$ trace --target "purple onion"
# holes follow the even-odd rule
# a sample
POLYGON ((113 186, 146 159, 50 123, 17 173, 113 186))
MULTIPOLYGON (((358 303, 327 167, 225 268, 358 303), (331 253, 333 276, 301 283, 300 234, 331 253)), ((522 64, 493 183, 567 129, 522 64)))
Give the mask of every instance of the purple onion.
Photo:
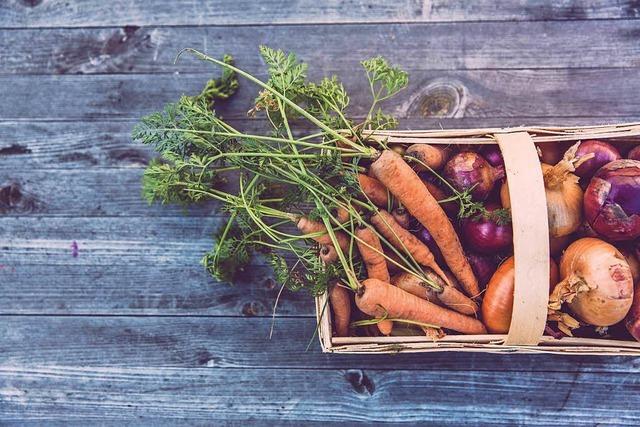
POLYGON ((500 149, 498 145, 484 145, 480 151, 481 154, 491 166, 498 167, 504 167, 504 160, 500 149))
POLYGON ((503 166, 493 167, 479 154, 474 152, 466 151, 454 155, 447 163, 444 168, 444 174, 446 179, 450 182, 453 187, 462 192, 472 188, 471 193, 476 200, 485 200, 491 192, 496 181, 503 179, 505 175, 503 166))
POLYGON ((441 265, 444 263, 444 259, 438 246, 433 237, 426 228, 421 226, 417 233, 418 238, 428 247, 434 256, 435 259, 438 264, 441 265))
POLYGON ((614 146, 607 142, 599 140, 586 140, 581 142, 576 152, 575 157, 578 158, 590 154, 594 154, 594 157, 586 161, 576 168, 575 174, 581 178, 590 179, 600 167, 615 160, 621 159, 620 153, 614 146))
POLYGON ((476 276, 481 286, 485 287, 497 269, 498 263, 498 259, 494 256, 482 255, 468 252, 467 257, 472 269, 476 276))
POLYGON ((627 241, 632 240, 640 236, 640 161, 632 160, 616 160, 600 168, 590 182, 584 195, 584 211, 587 220, 595 232, 604 238, 614 241, 627 241))
POLYGON ((627 157, 628 159, 640 161, 640 145, 635 147, 628 152, 627 157))
MULTIPOLYGON (((488 217, 479 214, 473 217, 463 220, 462 225, 462 232, 464 240, 468 248, 475 252, 483 254, 495 254, 504 252, 508 250, 512 247, 513 235, 511 222, 505 223, 500 223, 494 218, 490 216, 488 217)), ((493 204, 487 204, 486 209, 490 212, 497 210, 500 206, 493 204)))

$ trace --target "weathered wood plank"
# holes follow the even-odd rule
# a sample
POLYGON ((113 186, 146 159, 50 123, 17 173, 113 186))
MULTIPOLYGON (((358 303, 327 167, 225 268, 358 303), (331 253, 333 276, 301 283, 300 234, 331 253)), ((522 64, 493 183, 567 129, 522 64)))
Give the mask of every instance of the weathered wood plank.
POLYGON ((388 370, 457 371, 547 372, 551 378, 557 372, 624 373, 635 374, 640 366, 640 358, 620 357, 594 357, 584 358, 544 355, 502 355, 475 353, 433 353, 429 354, 365 355, 321 354, 314 332, 316 319, 284 317, 273 320, 268 317, 121 317, 53 316, 3 316, 0 326, 0 365, 27 366, 59 366, 76 365, 88 367, 128 367, 132 366, 193 368, 208 367, 225 369, 238 368, 260 368, 283 369, 298 368, 321 369, 343 369, 360 368, 388 370), (310 351, 305 351, 310 339, 312 343, 310 351), (273 324, 273 336, 268 338, 273 324))
POLYGON ((82 216, 86 217, 107 216, 181 216, 188 212, 190 215, 207 216, 216 213, 216 203, 207 203, 187 208, 171 205, 148 205, 141 195, 141 183, 142 169, 132 169, 84 169, 46 171, 46 170, 29 171, 20 169, 0 169, 0 214, 16 216, 68 216, 73 217, 82 216))
POLYGON ((491 0, 477 0, 473 2, 437 0, 428 1, 406 0, 361 0, 345 2, 336 0, 317 2, 306 0, 287 2, 276 0, 261 1, 259 6, 249 0, 231 1, 227 0, 209 3, 192 0, 176 3, 165 0, 144 1, 140 0, 130 1, 118 0, 108 4, 95 0, 81 2, 56 0, 36 1, 8 0, 3 3, 3 13, 0 17, 0 26, 10 28, 33 27, 71 27, 121 25, 203 25, 210 24, 225 25, 368 22, 418 22, 544 20, 603 19, 635 18, 640 17, 640 9, 634 0, 624 0, 613 2, 605 0, 564 0, 560 1, 544 0, 517 0, 501 2, 499 7, 491 0))
MULTIPOLYGON (((634 94, 640 91, 640 76, 635 69, 561 69, 557 70, 483 70, 461 71, 417 71, 412 74, 410 87, 401 95, 389 102, 388 109, 401 118, 410 117, 561 117, 586 116, 601 118, 636 116, 640 106, 640 99, 634 94)), ((0 108, 0 116, 6 120, 19 119, 86 119, 137 118, 142 115, 160 109, 164 103, 175 100, 183 93, 194 94, 201 89, 207 77, 203 75, 106 75, 77 76, 0 76, 0 84, 5 93, 0 108)), ((347 87, 352 95, 352 116, 365 116, 369 98, 368 87, 360 73, 342 72, 347 87)), ((257 92, 255 88, 245 83, 241 87, 235 100, 218 109, 227 118, 243 118, 257 92)))
MULTIPOLYGON (((0 122, 0 168, 7 170, 34 169, 115 168, 141 168, 155 155, 150 148, 131 142, 130 132, 136 121, 118 121, 24 122, 25 121, 0 122)), ((574 117, 486 118, 463 117, 459 118, 408 118, 400 120, 400 129, 441 129, 518 126, 525 125, 595 125, 613 123, 617 121, 635 122, 640 121, 640 115, 617 119, 611 118, 574 117)), ((251 133, 263 131, 269 126, 265 121, 254 119, 237 119, 230 122, 235 128, 251 133)))
MULTIPOLYGON (((176 266, 170 262, 158 263, 118 264, 116 260, 113 265, 38 265, 9 262, 0 254, 0 314, 97 315, 152 315, 175 316, 193 315, 226 316, 269 316, 273 314, 273 309, 280 287, 272 278, 270 270, 263 266, 257 265, 240 274, 238 282, 233 285, 217 282, 206 273, 195 256, 188 265, 176 266)), ((277 316, 312 316, 315 312, 312 298, 304 292, 294 293, 285 290, 281 293, 276 312, 277 316)), ((41 319, 41 324, 49 324, 49 318, 41 319)), ((24 257, 26 262, 30 262, 32 257, 24 257)), ((144 258, 142 250, 138 256, 144 258)))
POLYGON ((3 419, 37 419, 42 422, 71 418, 103 420, 144 420, 147 416, 215 422, 219 419, 257 421, 297 421, 302 424, 308 421, 428 422, 483 425, 487 423, 549 425, 562 420, 563 425, 602 424, 633 424, 639 422, 638 413, 633 408, 637 405, 639 385, 636 374, 559 373, 542 375, 537 372, 431 372, 364 370, 250 369, 110 368, 42 366, 18 366, 7 364, 0 369, 3 384, 0 412, 3 419), (600 394, 606 394, 607 399, 593 399, 600 394))
POLYGON ((257 45, 264 44, 295 52, 315 68, 325 69, 338 66, 343 70, 359 69, 359 61, 373 54, 381 54, 411 70, 473 69, 630 67, 640 65, 640 46, 637 41, 640 30, 640 20, 625 21, 527 22, 428 24, 361 25, 226 27, 121 27, 81 29, 0 30, 0 74, 69 74, 210 72, 212 66, 199 61, 182 60, 174 64, 175 53, 186 47, 196 48, 218 58, 228 52, 235 56, 239 65, 256 71, 263 67, 257 45), (553 55, 549 54, 547 46, 553 46, 553 55))

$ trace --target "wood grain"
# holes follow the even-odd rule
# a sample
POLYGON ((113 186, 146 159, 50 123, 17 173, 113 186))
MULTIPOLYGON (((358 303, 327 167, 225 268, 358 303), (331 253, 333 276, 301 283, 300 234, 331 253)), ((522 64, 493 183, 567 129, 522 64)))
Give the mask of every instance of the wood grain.
MULTIPOLYGON (((0 168, 7 170, 32 169, 143 168, 155 154, 150 148, 139 144, 131 143, 130 131, 136 122, 131 120, 113 121, 104 121, 56 121, 52 122, 24 121, 0 121, 0 168)), ((400 120, 400 129, 444 129, 515 126, 530 125, 596 125, 612 123, 620 121, 635 122, 640 121, 640 115, 619 118, 611 117, 527 117, 485 118, 463 117, 458 118, 438 117, 422 118, 416 116, 400 120)), ((252 119, 230 119, 231 126, 249 133, 263 132, 269 127, 266 121, 252 119)))
POLYGON ((335 25, 258 26, 222 27, 218 26, 196 27, 121 27, 74 29, 0 30, 0 74, 37 74, 186 73, 210 73, 214 69, 206 63, 184 59, 174 64, 176 53, 186 47, 196 48, 216 57, 231 52, 241 67, 261 71, 264 67, 258 53, 258 46, 263 44, 295 52, 315 69, 324 71, 332 67, 341 70, 359 69, 359 62, 375 52, 411 71, 424 70, 485 69, 630 67, 640 65, 640 45, 636 42, 640 31, 640 20, 625 20, 616 22, 596 20, 568 22, 478 22, 445 24, 335 25), (554 46, 552 55, 540 46, 554 46), (614 51, 616 55, 602 55, 607 50, 614 51))
POLYGON ((220 419, 240 421, 288 420, 303 424, 309 421, 425 422, 486 424, 491 423, 544 425, 555 424, 560 416, 564 425, 579 425, 593 423, 629 425, 638 422, 638 414, 628 408, 636 403, 638 384, 633 374, 556 373, 547 375, 526 371, 514 373, 480 372, 423 371, 418 375, 412 370, 383 371, 374 369, 323 370, 295 369, 184 369, 180 368, 37 366, 5 364, 0 369, 3 384, 1 413, 4 419, 37 419, 41 422, 64 418, 131 421, 157 417, 215 422, 220 419), (606 392, 608 399, 593 399, 593 394, 606 392), (429 399, 419 390, 429 390, 429 399))
POLYGON ((284 3, 278 0, 262 0, 259 6, 249 0, 232 1, 228 0, 209 3, 192 0, 182 1, 178 4, 167 0, 136 0, 132 1, 118 0, 107 3, 96 0, 83 1, 81 6, 73 2, 58 0, 6 0, 3 4, 4 11, 0 16, 0 26, 10 28, 33 27, 72 27, 118 25, 202 25, 214 23, 218 25, 279 24, 307 23, 312 24, 362 22, 416 22, 544 20, 605 19, 640 18, 640 8, 634 0, 609 1, 605 0, 564 0, 560 1, 544 0, 517 0, 501 2, 499 8, 492 0, 477 0, 473 2, 438 0, 423 1, 413 0, 363 0, 344 2, 336 0, 322 1, 298 0, 284 3))
MULTIPOLYGON (((635 94, 640 90, 640 77, 635 69, 555 69, 551 70, 481 70, 459 71, 413 71, 409 88, 398 97, 387 103, 388 110, 401 118, 422 117, 426 118, 467 117, 473 118, 548 117, 581 117, 588 116, 604 120, 613 117, 637 116, 640 100, 635 94)), ((80 76, 0 76, 0 85, 4 90, 4 102, 0 104, 0 116, 6 120, 25 119, 69 120, 106 119, 136 119, 145 114, 161 109, 164 103, 176 101, 181 94, 197 94, 208 77, 203 75, 102 75, 80 76), (46 98, 38 95, 42 93, 47 93, 46 98)), ((351 105, 351 116, 360 117, 365 116, 369 99, 368 86, 360 73, 342 72, 345 84, 352 94, 351 105)), ((220 114, 230 119, 245 117, 256 92, 255 88, 245 83, 241 87, 233 101, 219 107, 220 114)))
POLYGON ((503 355, 476 353, 432 353, 428 354, 364 355, 324 354, 320 352, 317 337, 313 337, 316 319, 308 317, 278 317, 273 324, 270 317, 248 317, 242 318, 222 316, 174 317, 139 316, 47 316, 45 323, 42 316, 5 316, 0 324, 0 365, 35 366, 129 367, 133 366, 194 368, 205 367, 224 369, 268 368, 273 369, 305 368, 312 369, 350 369, 359 368, 387 370, 405 370, 442 372, 455 371, 547 372, 548 378, 553 378, 555 373, 625 373, 633 375, 640 366, 640 358, 618 357, 596 357, 584 358, 544 355, 503 355), (305 350, 311 339, 311 350, 305 350), (269 340, 272 323, 273 335, 269 340), (38 352, 31 351, 35 344, 38 352))

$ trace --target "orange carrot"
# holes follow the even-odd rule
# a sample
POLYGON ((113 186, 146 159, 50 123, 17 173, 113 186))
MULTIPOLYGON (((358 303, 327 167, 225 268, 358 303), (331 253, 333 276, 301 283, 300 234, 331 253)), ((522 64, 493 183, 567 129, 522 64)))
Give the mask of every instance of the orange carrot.
POLYGON ((336 210, 335 215, 336 218, 339 223, 343 224, 349 221, 350 215, 348 210, 342 207, 338 207, 336 210))
POLYGON ((450 269, 454 273, 469 296, 474 297, 479 296, 480 290, 477 280, 465 255, 457 234, 446 214, 411 167, 398 154, 386 149, 371 166, 371 169, 376 176, 410 213, 414 217, 426 228, 433 237, 450 269))
POLYGON ((412 294, 431 302, 446 306, 451 309, 466 315, 475 315, 478 310, 478 305, 468 297, 452 286, 447 285, 438 275, 431 271, 427 270, 425 276, 442 287, 442 291, 437 291, 429 287, 417 277, 408 273, 402 273, 393 277, 391 283, 400 288, 412 294))
POLYGON ((422 162, 434 170, 440 169, 446 162, 449 156, 449 150, 445 147, 426 144, 414 144, 409 146, 405 152, 405 156, 413 157, 419 160, 421 162, 412 162, 413 169, 419 172, 429 170, 421 164, 422 162))
MULTIPOLYGON (((386 282, 390 282, 390 276, 387 268, 387 264, 383 254, 382 246, 378 237, 372 229, 365 227, 356 229, 355 234, 357 238, 356 242, 364 263, 367 270, 367 277, 371 279, 377 279, 386 282)), ((393 326, 393 321, 384 320, 376 324, 383 335, 388 335, 392 332, 393 326)))
POLYGON ((376 205, 382 207, 387 207, 388 203, 388 192, 384 185, 383 185, 376 179, 363 174, 358 174, 358 179, 360 186, 362 192, 376 205))
MULTIPOLYGON (((325 233, 312 238, 321 245, 332 245, 333 243, 324 224, 309 219, 301 216, 297 223, 297 227, 303 234, 322 233, 325 233)), ((345 252, 348 250, 349 244, 349 239, 345 234, 339 231, 335 231, 336 238, 341 249, 345 252)))
POLYGON ((381 317, 386 313, 390 318, 398 318, 436 326, 454 330, 466 334, 487 334, 484 326, 479 320, 436 305, 409 293, 399 288, 376 279, 366 279, 361 283, 361 287, 355 297, 356 303, 360 310, 372 316, 381 317))
POLYGON ((371 217, 371 221, 381 234, 395 247, 402 253, 405 249, 414 258, 416 262, 423 266, 428 267, 435 271, 444 280, 448 282, 445 274, 436 262, 434 257, 429 248, 416 237, 397 223, 391 214, 384 210, 381 210, 371 217))
POLYGON ((349 291, 335 283, 329 290, 329 299, 333 315, 333 326, 337 336, 344 337, 349 335, 349 327, 351 315, 351 303, 349 291))

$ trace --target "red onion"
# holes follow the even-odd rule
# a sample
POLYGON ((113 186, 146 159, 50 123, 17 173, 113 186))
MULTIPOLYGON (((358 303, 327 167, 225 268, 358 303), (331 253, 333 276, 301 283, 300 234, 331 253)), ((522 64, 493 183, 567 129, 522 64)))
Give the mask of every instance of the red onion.
POLYGON ((428 247, 434 256, 435 259, 438 264, 441 265, 443 264, 444 260, 439 248, 436 243, 432 235, 428 231, 427 229, 421 226, 417 234, 418 238, 428 247))
MULTIPOLYGON (((511 222, 504 223, 498 220, 495 216, 479 214, 471 218, 465 219, 462 223, 462 234, 468 248, 476 252, 484 254, 494 254, 504 252, 511 248, 513 235, 511 222)), ((499 206, 495 204, 487 204, 486 209, 490 214, 499 209, 499 206)))
POLYGON ((628 159, 640 161, 640 145, 635 147, 628 152, 627 157, 628 159))
POLYGON ((473 187, 471 193, 477 200, 485 200, 493 188, 496 181, 503 179, 505 175, 503 166, 492 167, 481 155, 476 153, 467 151, 456 154, 449 160, 445 166, 444 171, 445 178, 459 191, 465 191, 473 187))
POLYGON ((633 299, 632 305, 626 317, 625 324, 626 328, 636 341, 640 341, 640 289, 636 288, 633 299))
POLYGON ((498 263, 497 257, 477 254, 473 253, 467 253, 468 260, 481 286, 485 287, 497 269, 498 263))
POLYGON ((586 218, 595 232, 609 240, 616 241, 625 241, 632 240, 640 236, 640 161, 632 160, 616 160, 602 167, 591 180, 584 196, 584 210, 586 218))
POLYGON ((588 179, 592 177, 599 168, 610 162, 621 158, 620 152, 614 146, 607 142, 599 140, 586 140, 581 142, 574 156, 577 158, 593 153, 594 157, 579 165, 575 170, 574 174, 584 179, 588 179))
POLYGON ((479 151, 482 155, 491 166, 498 167, 504 167, 504 161, 499 146, 495 145, 486 145, 479 151))

